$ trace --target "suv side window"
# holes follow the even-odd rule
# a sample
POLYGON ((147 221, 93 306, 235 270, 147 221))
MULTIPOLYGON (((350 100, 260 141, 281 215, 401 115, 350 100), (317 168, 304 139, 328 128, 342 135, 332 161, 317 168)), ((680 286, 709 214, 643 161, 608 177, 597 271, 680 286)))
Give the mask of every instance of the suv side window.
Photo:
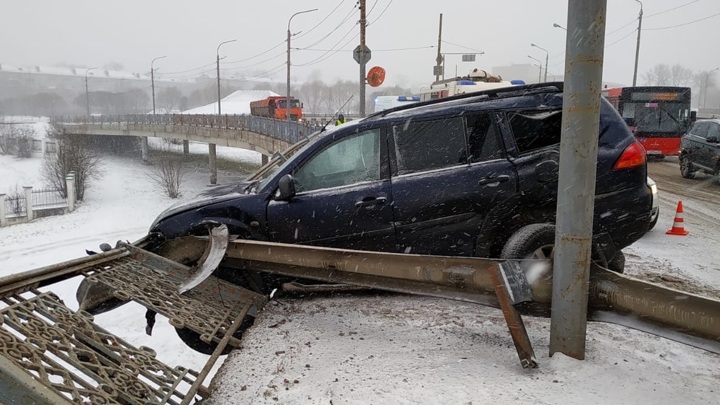
POLYGON ((467 121, 468 143, 469 159, 471 163, 497 159, 504 157, 504 151, 498 138, 498 132, 494 122, 494 114, 490 113, 481 113, 479 114, 469 114, 466 119, 467 121))
POLYGON ((708 137, 707 136, 708 128, 708 123, 704 122, 697 122, 690 132, 694 135, 704 138, 708 137))
POLYGON ((562 110, 544 111, 518 111, 509 114, 508 121, 512 131, 520 154, 558 144, 560 143, 562 116, 562 110))
POLYGON ((296 171, 294 175, 297 192, 304 192, 319 189, 348 185, 364 181, 380 180, 380 129, 372 129, 353 136, 344 138, 330 145, 318 153, 296 171))
POLYGON ((461 117, 446 117, 433 120, 423 121, 410 121, 402 125, 393 126, 393 133, 396 151, 398 174, 404 174, 430 170, 459 165, 467 163, 467 148, 465 140, 464 121, 461 117))

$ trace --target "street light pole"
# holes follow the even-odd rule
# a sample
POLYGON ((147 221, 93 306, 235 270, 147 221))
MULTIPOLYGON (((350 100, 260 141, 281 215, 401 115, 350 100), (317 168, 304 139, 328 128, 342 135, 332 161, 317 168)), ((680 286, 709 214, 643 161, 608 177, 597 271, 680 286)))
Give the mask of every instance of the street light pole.
POLYGON ((541 80, 542 68, 542 61, 529 55, 528 56, 529 58, 538 62, 539 69, 538 78, 538 82, 539 84, 541 80))
POLYGON ((286 119, 288 123, 288 129, 289 131, 290 115, 290 72, 291 60, 290 56, 291 44, 291 37, 290 24, 293 18, 297 15, 310 12, 317 11, 317 9, 310 9, 294 13, 289 19, 287 27, 287 62, 286 102, 286 119))
POLYGON ((155 98, 154 77, 154 69, 153 65, 155 61, 159 59, 166 58, 166 56, 160 56, 162 57, 157 57, 152 60, 151 63, 151 85, 152 99, 153 115, 155 115, 156 111, 155 102, 155 98))
POLYGON ((220 47, 224 44, 234 42, 238 40, 234 39, 222 42, 218 45, 216 52, 217 60, 217 83, 218 105, 218 115, 221 115, 221 97, 220 74, 220 62, 219 51, 220 47))
MULTIPOLYGON (((209 155, 210 183, 213 185, 217 183, 217 174, 216 151, 216 146, 213 142, 208 145, 209 149, 209 155)), ((234 39, 222 42, 218 45, 216 50, 217 72, 217 84, 218 106, 218 119, 221 119, 221 96, 220 73, 220 62, 219 51, 220 47, 224 44, 234 42, 238 40, 234 39)))
POLYGON ((92 67, 94 68, 90 68, 86 69, 85 76, 85 80, 86 100, 86 114, 89 119, 90 116, 90 105, 89 96, 88 77, 88 73, 93 70, 98 68, 96 67, 92 67))
POLYGON ((564 27, 556 23, 553 23, 553 27, 562 29, 563 30, 567 31, 568 30, 564 27))
MULTIPOLYGON (((165 58, 167 56, 155 57, 151 62, 151 85, 152 103, 152 107, 153 119, 156 113, 155 95, 154 78, 154 62, 159 59, 165 58)), ((144 135, 141 139, 141 156, 143 164, 148 162, 148 138, 144 135)))
POLYGON ((548 66, 549 57, 549 53, 546 49, 539 46, 533 43, 531 43, 531 46, 542 50, 545 51, 546 55, 545 66, 545 70, 544 81, 547 82, 548 66))
POLYGON ((707 94, 709 82, 709 74, 720 69, 720 67, 711 70, 707 72, 706 71, 704 83, 703 99, 702 108, 707 108, 706 104, 707 102, 707 94))
POLYGON ((638 19, 638 29, 636 49, 634 69, 632 86, 636 86, 639 55, 640 44, 641 36, 641 30, 643 11, 643 3, 639 0, 634 0, 640 4, 640 9, 638 19))

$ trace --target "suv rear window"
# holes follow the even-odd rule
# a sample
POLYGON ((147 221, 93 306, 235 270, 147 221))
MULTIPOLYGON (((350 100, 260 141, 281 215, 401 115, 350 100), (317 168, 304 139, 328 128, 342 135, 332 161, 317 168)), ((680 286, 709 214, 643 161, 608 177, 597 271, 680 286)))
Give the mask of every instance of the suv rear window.
POLYGON ((562 118, 562 110, 544 111, 532 111, 528 110, 509 113, 508 120, 514 136, 519 153, 523 153, 543 148, 560 143, 562 118))

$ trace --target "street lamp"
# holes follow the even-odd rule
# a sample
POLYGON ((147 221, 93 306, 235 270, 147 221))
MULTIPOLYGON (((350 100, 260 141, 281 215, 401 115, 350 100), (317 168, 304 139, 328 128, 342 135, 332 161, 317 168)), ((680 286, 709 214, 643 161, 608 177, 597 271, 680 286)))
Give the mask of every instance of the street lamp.
POLYGON ((553 23, 553 27, 562 29, 563 30, 567 31, 568 30, 564 27, 556 23, 553 23))
POLYGON ((220 76, 220 66, 219 61, 220 63, 219 51, 220 47, 224 44, 234 42, 238 40, 234 39, 222 42, 218 45, 216 52, 217 59, 217 75, 218 109, 218 115, 221 115, 221 97, 220 76))
MULTIPOLYGON (((529 58, 538 62, 539 71, 538 74, 538 83, 542 82, 541 81, 542 69, 542 61, 529 55, 528 56, 529 58)), ((533 66, 535 66, 534 64, 533 66)))
POLYGON ((89 98, 88 77, 88 73, 93 70, 98 68, 96 67, 92 67, 94 68, 90 68, 86 69, 85 76, 85 80, 86 100, 86 111, 87 117, 90 117, 90 105, 89 98))
POLYGON ((547 76, 548 66, 549 54, 548 50, 545 49, 533 43, 531 43, 531 46, 542 50, 545 51, 546 55, 545 68, 545 72, 544 81, 547 82, 547 76))
POLYGON ((705 78, 704 87, 702 108, 707 108, 706 104, 707 102, 707 93, 709 82, 709 74, 720 69, 720 67, 716 68, 711 70, 707 72, 706 71, 705 78))
POLYGON ((640 9, 638 19, 638 29, 636 49, 635 62, 634 69, 632 86, 636 86, 639 55, 640 44, 641 36, 641 28, 643 12, 643 6, 641 0, 634 0, 640 4, 640 9))
POLYGON ((157 57, 152 60, 151 63, 151 81, 152 99, 153 115, 155 115, 156 111, 155 104, 155 100, 154 79, 154 70, 153 65, 155 61, 159 59, 166 58, 166 56, 160 56, 162 57, 157 57))
POLYGON ((297 12, 290 17, 288 21, 287 32, 287 71, 286 104, 286 119, 288 123, 288 128, 289 130, 290 114, 290 71, 291 61, 290 57, 291 41, 291 37, 290 24, 293 18, 297 15, 310 12, 317 11, 317 9, 310 9, 298 12, 297 12))

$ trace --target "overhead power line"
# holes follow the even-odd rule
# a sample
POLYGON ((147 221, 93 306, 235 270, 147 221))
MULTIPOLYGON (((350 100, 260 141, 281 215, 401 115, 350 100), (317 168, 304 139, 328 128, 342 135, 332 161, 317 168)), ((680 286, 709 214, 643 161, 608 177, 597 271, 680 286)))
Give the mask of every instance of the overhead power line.
POLYGON ((649 18, 666 13, 667 12, 675 10, 698 2, 701 0, 695 0, 672 8, 659 12, 652 14, 650 14, 643 17, 648 18, 649 18))
POLYGON ((643 28, 643 31, 650 31, 663 30, 675 28, 689 25, 693 24, 710 19, 715 17, 720 16, 720 12, 697 20, 671 26, 664 27, 650 28, 643 28))
MULTIPOLYGON (((390 0, 388 4, 386 6, 382 11, 379 16, 370 22, 366 24, 366 27, 373 24, 374 23, 382 17, 382 16, 387 10, 390 6, 392 4, 393 0, 390 0)), ((374 4, 373 7, 374 9, 374 4)), ((371 10, 372 12, 372 9, 371 10)))

